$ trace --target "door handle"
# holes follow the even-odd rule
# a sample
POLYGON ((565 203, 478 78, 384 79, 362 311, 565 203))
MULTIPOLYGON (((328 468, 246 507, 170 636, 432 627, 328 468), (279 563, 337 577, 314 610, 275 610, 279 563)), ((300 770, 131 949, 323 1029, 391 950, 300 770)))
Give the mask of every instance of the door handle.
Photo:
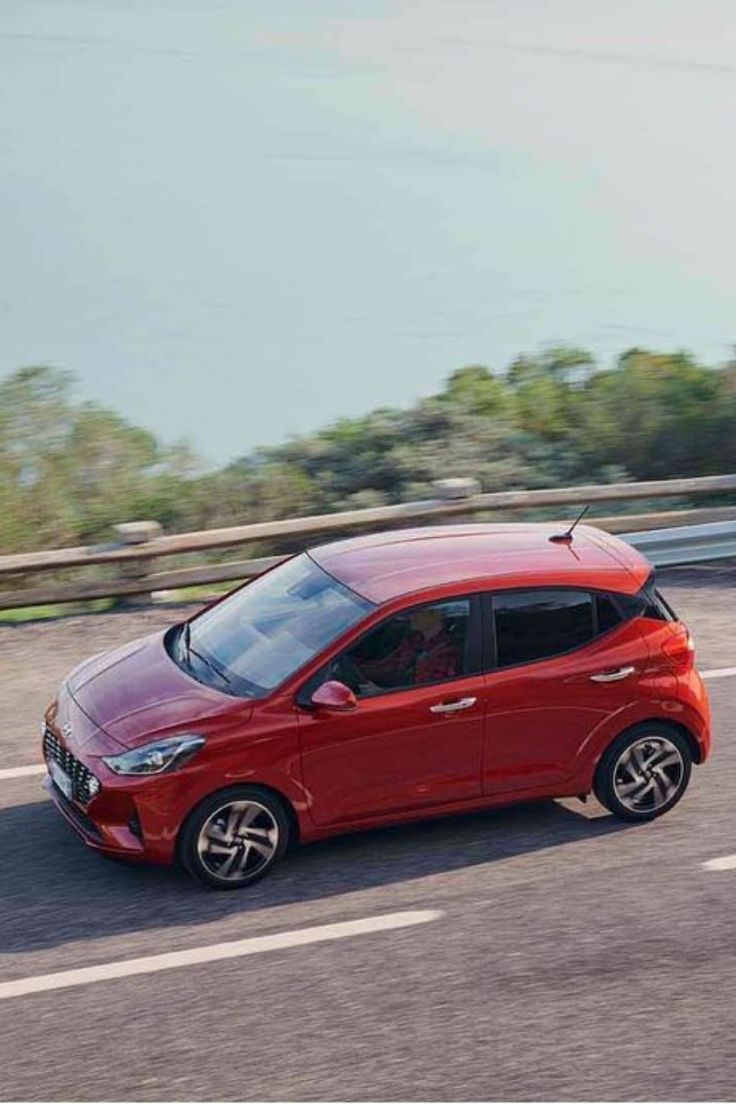
POLYGON ((477 701, 477 697, 466 697, 455 701, 437 704, 430 707, 430 711, 434 713, 451 713, 460 711, 472 707, 477 701))
POLYGON ((618 669, 597 674, 590 676, 592 682, 606 683, 619 681, 625 679, 635 672, 635 666, 625 666, 618 669))

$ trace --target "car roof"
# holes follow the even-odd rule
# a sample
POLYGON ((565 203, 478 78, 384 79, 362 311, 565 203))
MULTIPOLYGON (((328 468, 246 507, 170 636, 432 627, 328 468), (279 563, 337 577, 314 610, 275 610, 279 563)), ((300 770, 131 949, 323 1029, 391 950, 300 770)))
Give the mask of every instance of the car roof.
POLYGON ((498 523, 434 526, 382 532, 320 545, 310 550, 310 556, 329 574, 373 603, 381 604, 412 594, 440 588, 482 590, 529 586, 569 586, 634 593, 643 585, 653 568, 639 552, 614 536, 587 525, 578 525, 570 542, 551 542, 550 537, 561 532, 561 523, 498 523))

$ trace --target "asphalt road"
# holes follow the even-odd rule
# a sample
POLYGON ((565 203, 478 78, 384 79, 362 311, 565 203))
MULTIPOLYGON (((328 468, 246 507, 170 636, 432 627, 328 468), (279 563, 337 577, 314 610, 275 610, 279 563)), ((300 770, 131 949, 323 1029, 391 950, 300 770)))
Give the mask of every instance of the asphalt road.
MULTIPOLYGON (((716 752, 676 811, 649 826, 626 826, 610 818, 595 802, 552 802, 327 841, 298 852, 271 878, 246 893, 215 894, 200 890, 176 872, 121 867, 87 852, 53 810, 34 777, 0 780, 0 836, 6 847, 0 866, 0 983, 84 967, 412 910, 432 910, 440 915, 422 924, 327 941, 0 1000, 0 1100, 353 1099, 393 1100, 564 1099, 733 1100, 736 1089, 736 870, 708 871, 703 862, 736 852, 736 676, 709 682, 715 715, 716 752)), ((0 629, 0 769, 35 761, 39 713, 66 669, 80 657, 177 615, 161 610, 0 629)), ((663 573, 665 592, 695 631, 702 669, 736 667, 736 569, 663 573)))

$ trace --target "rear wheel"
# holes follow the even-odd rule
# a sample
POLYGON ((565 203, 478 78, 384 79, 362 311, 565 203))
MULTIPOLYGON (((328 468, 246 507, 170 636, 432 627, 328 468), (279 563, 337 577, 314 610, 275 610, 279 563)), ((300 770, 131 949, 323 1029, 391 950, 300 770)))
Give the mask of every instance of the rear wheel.
POLYGON ((277 865, 287 847, 289 835, 289 820, 281 801, 271 792, 255 786, 237 786, 212 795, 201 803, 189 817, 182 833, 179 850, 181 862, 190 874, 210 887, 222 889, 242 888, 260 879, 277 865))
POLYGON ((680 732, 664 723, 654 721, 636 725, 619 736, 604 753, 596 771, 594 789, 598 800, 614 814, 626 820, 646 821, 662 815, 674 806, 684 794, 690 779, 692 759, 687 742, 680 732))

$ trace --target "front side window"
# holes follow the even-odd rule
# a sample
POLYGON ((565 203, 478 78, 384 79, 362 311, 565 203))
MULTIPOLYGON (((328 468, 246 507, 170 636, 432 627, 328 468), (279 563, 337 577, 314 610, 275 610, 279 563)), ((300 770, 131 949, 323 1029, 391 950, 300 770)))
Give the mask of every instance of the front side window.
POLYGON ((389 617, 367 633, 354 645, 339 656, 322 672, 319 680, 336 679, 345 683, 359 696, 369 696, 398 689, 447 681, 469 673, 468 651, 470 614, 470 598, 461 598, 411 608, 389 617))
POLYGON ((305 553, 293 558, 256 579, 192 621, 187 634, 185 625, 179 633, 175 658, 198 678, 230 693, 252 697, 263 697, 317 655, 330 643, 373 611, 374 605, 346 587, 325 572, 305 553))
POLYGON ((593 596, 587 592, 571 590, 540 589, 493 595, 493 609, 496 643, 496 661, 499 668, 551 657, 581 647, 593 639, 595 626, 593 596))

